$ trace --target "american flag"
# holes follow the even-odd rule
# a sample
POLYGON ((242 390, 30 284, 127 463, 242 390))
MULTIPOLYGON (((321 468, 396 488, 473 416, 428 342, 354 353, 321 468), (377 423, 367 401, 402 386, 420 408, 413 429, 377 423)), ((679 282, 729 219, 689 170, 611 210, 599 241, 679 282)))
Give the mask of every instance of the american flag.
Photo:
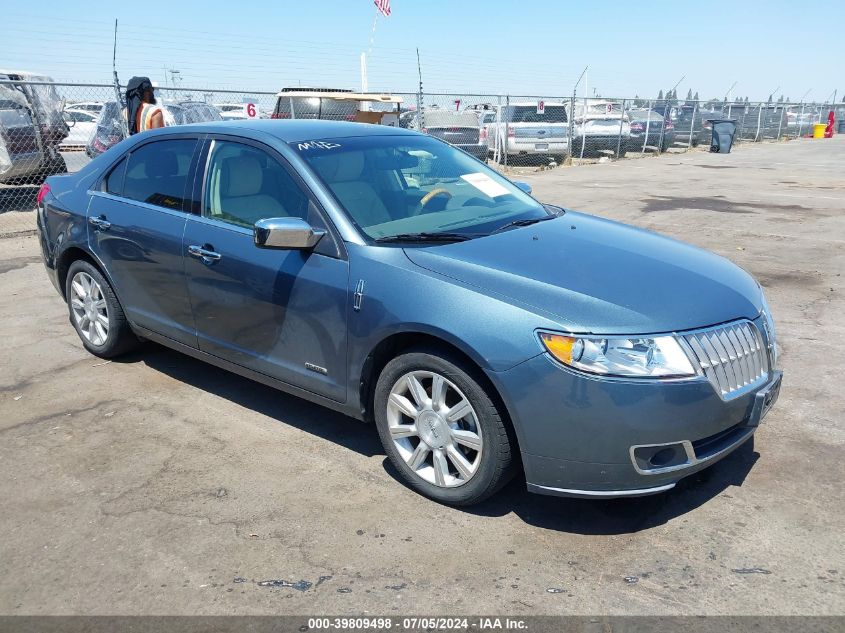
POLYGON ((380 13, 381 12, 385 17, 389 17, 391 13, 390 0, 374 0, 374 3, 380 13))

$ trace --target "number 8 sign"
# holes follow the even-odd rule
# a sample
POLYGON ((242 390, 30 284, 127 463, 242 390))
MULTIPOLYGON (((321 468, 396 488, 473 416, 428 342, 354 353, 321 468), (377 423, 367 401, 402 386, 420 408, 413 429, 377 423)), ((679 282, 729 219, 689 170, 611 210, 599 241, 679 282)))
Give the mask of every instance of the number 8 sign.
POLYGON ((257 118, 257 111, 255 103, 246 103, 245 110, 248 118, 257 118))

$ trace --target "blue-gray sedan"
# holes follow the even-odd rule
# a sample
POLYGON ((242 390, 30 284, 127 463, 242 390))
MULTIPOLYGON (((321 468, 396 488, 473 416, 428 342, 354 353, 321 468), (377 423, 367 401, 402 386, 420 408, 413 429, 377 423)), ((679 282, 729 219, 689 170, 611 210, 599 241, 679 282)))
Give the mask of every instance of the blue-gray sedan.
POLYGON ((246 121, 177 127, 143 133, 123 141, 75 174, 48 178, 38 197, 38 227, 46 270, 68 307, 71 322, 88 351, 103 358, 116 357, 148 339, 360 419, 374 421, 389 459, 412 487, 438 501, 457 505, 475 503, 496 492, 521 466, 530 492, 591 497, 635 496, 669 490, 678 480, 719 460, 751 437, 777 397, 781 380, 773 321, 758 283, 728 260, 656 234, 536 201, 529 193, 474 158, 432 137, 394 128, 328 121, 246 121))

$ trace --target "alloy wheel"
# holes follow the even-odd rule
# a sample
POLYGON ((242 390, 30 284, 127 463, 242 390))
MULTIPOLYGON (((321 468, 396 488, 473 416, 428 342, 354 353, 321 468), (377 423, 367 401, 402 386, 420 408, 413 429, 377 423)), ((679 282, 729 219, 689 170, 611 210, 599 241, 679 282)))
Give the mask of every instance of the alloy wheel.
POLYGON ((93 277, 84 271, 75 273, 71 283, 71 291, 70 304, 74 320, 82 336, 93 345, 98 346, 104 345, 108 336, 109 328, 109 319, 107 303, 101 286, 93 277))
POLYGON ((420 370, 405 374, 392 386, 387 403, 387 419, 390 435, 400 456, 416 475, 429 483, 446 488, 463 485, 475 475, 480 465, 483 448, 481 428, 475 410, 469 400, 453 382, 438 373, 420 370))

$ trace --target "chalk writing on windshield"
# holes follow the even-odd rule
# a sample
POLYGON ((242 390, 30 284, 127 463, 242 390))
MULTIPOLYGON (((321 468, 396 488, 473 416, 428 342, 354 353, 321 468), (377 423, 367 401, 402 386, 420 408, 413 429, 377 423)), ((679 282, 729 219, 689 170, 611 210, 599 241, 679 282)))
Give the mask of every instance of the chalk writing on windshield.
POLYGON ((297 149, 300 151, 315 149, 320 149, 327 150, 339 148, 341 147, 341 144, 324 141, 310 141, 306 142, 301 142, 297 144, 297 149))

